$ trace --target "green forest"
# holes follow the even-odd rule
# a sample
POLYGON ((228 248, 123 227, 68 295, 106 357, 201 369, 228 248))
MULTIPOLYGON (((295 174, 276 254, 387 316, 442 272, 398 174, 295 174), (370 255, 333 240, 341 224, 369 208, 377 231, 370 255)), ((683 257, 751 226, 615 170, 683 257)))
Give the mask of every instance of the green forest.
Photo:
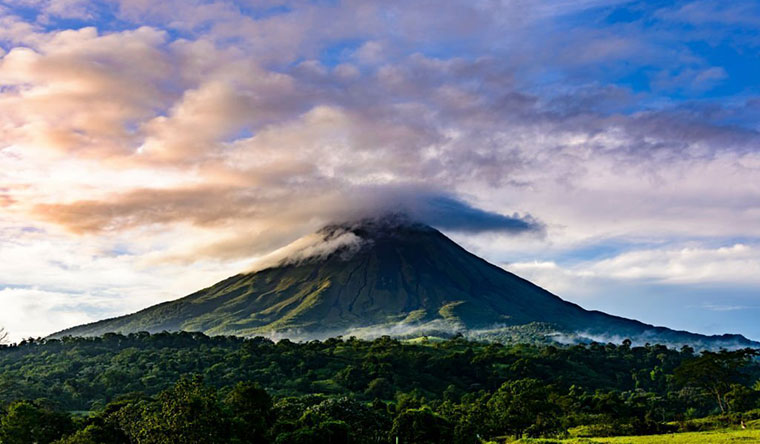
POLYGON ((551 438, 638 435, 704 430, 760 419, 760 367, 756 349, 699 353, 688 347, 674 349, 659 345, 633 346, 628 340, 619 345, 595 343, 567 346, 472 342, 461 337, 405 341, 384 337, 370 341, 340 338, 300 343, 182 332, 153 334, 109 334, 95 338, 31 339, 0 348, 0 441, 4 444, 27 443, 296 443, 475 443, 500 442, 521 438, 551 438))

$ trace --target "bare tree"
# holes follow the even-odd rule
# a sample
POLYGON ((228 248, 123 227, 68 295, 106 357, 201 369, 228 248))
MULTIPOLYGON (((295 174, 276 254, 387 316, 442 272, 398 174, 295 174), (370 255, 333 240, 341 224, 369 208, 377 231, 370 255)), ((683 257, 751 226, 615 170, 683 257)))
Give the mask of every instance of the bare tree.
POLYGON ((8 342, 9 333, 6 331, 4 327, 0 327, 0 345, 5 344, 8 342))

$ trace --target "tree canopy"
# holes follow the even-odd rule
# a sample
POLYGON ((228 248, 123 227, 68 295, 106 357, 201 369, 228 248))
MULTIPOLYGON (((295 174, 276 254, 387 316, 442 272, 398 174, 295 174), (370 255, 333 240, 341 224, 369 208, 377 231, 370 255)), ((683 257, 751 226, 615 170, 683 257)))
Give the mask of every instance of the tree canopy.
POLYGON ((637 346, 594 343, 570 346, 506 345, 468 341, 464 339, 403 341, 385 337, 372 341, 338 338, 300 343, 284 340, 276 342, 263 338, 211 337, 196 333, 110 335, 94 338, 34 339, 0 349, 0 443, 30 442, 67 444, 186 443, 395 443, 423 443, 434 442, 471 443, 508 436, 563 437, 571 430, 579 436, 656 433, 673 430, 669 423, 722 412, 747 415, 760 406, 760 370, 754 350, 694 353, 688 346, 678 350, 656 345, 637 346))

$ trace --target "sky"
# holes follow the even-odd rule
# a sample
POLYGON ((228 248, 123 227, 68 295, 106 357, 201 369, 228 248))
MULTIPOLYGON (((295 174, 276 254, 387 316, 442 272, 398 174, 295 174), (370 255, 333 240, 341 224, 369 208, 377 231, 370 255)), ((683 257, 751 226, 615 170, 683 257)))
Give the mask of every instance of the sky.
POLYGON ((670 327, 710 334, 736 332, 760 341, 760 61, 760 3, 756 1, 486 0, 446 1, 226 0, 0 0, 0 322, 16 340, 130 312, 181 296, 247 269, 253 261, 331 222, 390 211, 406 211, 435 226, 473 252, 584 307, 670 327))

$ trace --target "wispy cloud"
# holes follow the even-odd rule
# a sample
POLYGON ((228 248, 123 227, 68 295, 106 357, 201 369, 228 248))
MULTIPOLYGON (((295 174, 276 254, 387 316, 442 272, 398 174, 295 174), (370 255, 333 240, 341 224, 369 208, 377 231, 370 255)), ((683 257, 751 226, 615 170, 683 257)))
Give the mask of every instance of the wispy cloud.
POLYGON ((749 310, 756 310, 760 309, 760 306, 729 305, 708 304, 703 304, 701 307, 708 310, 722 312, 730 311, 749 310))

